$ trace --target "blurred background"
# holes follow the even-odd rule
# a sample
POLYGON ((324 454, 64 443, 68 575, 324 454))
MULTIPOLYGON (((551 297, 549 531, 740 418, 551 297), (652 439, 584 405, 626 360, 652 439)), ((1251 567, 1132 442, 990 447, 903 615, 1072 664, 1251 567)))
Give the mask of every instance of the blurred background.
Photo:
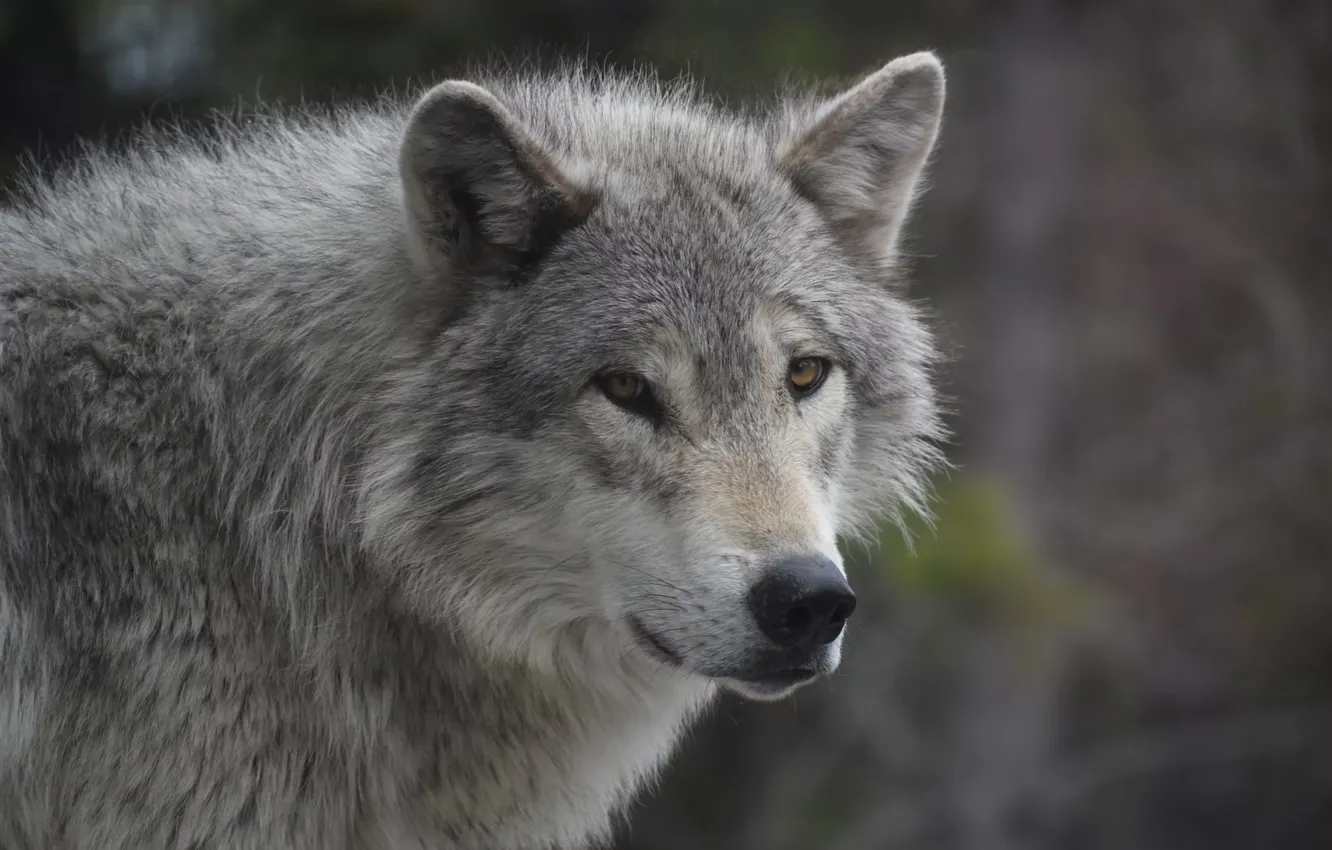
POLYGON ((936 526, 916 525, 914 552, 888 527, 879 546, 848 551, 862 603, 836 678, 775 706, 726 702, 687 742, 656 791, 636 805, 616 850, 1315 850, 1332 847, 1332 10, 1327 0, 931 0, 519 0, 0 0, 0 172, 8 182, 22 153, 49 162, 78 138, 113 139, 146 118, 198 117, 238 102, 351 100, 500 54, 570 52, 613 64, 653 63, 669 76, 688 69, 722 97, 744 100, 788 77, 846 77, 915 49, 936 48, 950 68, 950 100, 930 190, 910 227, 917 286, 953 359, 947 375, 959 471, 940 479, 936 526))

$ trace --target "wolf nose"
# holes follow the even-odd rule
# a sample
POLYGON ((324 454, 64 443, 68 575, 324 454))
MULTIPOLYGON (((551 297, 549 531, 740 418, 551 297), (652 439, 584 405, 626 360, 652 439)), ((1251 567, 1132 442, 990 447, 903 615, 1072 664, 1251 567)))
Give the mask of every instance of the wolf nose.
POLYGON ((856 598, 842 573, 832 561, 825 557, 803 555, 785 558, 771 565, 764 576, 750 591, 750 607, 763 634, 783 648, 808 648, 829 644, 837 638, 856 605, 856 598))

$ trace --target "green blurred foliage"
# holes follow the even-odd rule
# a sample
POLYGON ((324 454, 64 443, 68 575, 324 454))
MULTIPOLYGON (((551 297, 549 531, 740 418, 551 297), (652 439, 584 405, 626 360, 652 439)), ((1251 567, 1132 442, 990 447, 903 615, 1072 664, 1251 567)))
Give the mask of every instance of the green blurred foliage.
POLYGON ((1079 615, 1088 598, 1065 578, 1042 563, 1031 541, 1023 535, 1013 513, 1014 500, 1001 481, 969 473, 940 481, 932 517, 909 516, 901 526, 885 523, 878 545, 861 553, 853 568, 882 578, 890 594, 953 609, 957 614, 992 625, 1018 629, 1041 628, 1063 624, 1079 615))

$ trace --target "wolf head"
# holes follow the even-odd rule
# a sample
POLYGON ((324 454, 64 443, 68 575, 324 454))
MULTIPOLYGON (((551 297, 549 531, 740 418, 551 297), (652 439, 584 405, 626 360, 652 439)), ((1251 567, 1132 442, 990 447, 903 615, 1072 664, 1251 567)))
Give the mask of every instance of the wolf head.
POLYGON ((836 542, 918 502, 939 429, 929 372, 934 348, 903 292, 897 242, 939 128, 945 81, 939 60, 924 52, 898 59, 837 96, 788 98, 766 112, 738 116, 704 104, 687 92, 609 76, 443 82, 421 97, 406 122, 399 156, 407 239, 422 280, 426 353, 405 370, 387 404, 397 424, 373 464, 367 496, 368 529, 406 569, 406 597, 423 612, 445 618, 487 651, 564 670, 591 657, 634 659, 643 668, 716 681, 752 698, 777 698, 838 666, 844 626, 855 607, 836 542))

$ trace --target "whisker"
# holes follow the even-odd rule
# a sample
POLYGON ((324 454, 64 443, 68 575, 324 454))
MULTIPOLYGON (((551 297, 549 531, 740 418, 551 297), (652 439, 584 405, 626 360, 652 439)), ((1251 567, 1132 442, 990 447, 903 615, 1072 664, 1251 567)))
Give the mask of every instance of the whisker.
POLYGON ((614 560, 606 559, 611 563, 624 568, 634 570, 647 577, 681 593, 686 593, 683 589, 639 567, 633 565, 622 563, 614 560))

